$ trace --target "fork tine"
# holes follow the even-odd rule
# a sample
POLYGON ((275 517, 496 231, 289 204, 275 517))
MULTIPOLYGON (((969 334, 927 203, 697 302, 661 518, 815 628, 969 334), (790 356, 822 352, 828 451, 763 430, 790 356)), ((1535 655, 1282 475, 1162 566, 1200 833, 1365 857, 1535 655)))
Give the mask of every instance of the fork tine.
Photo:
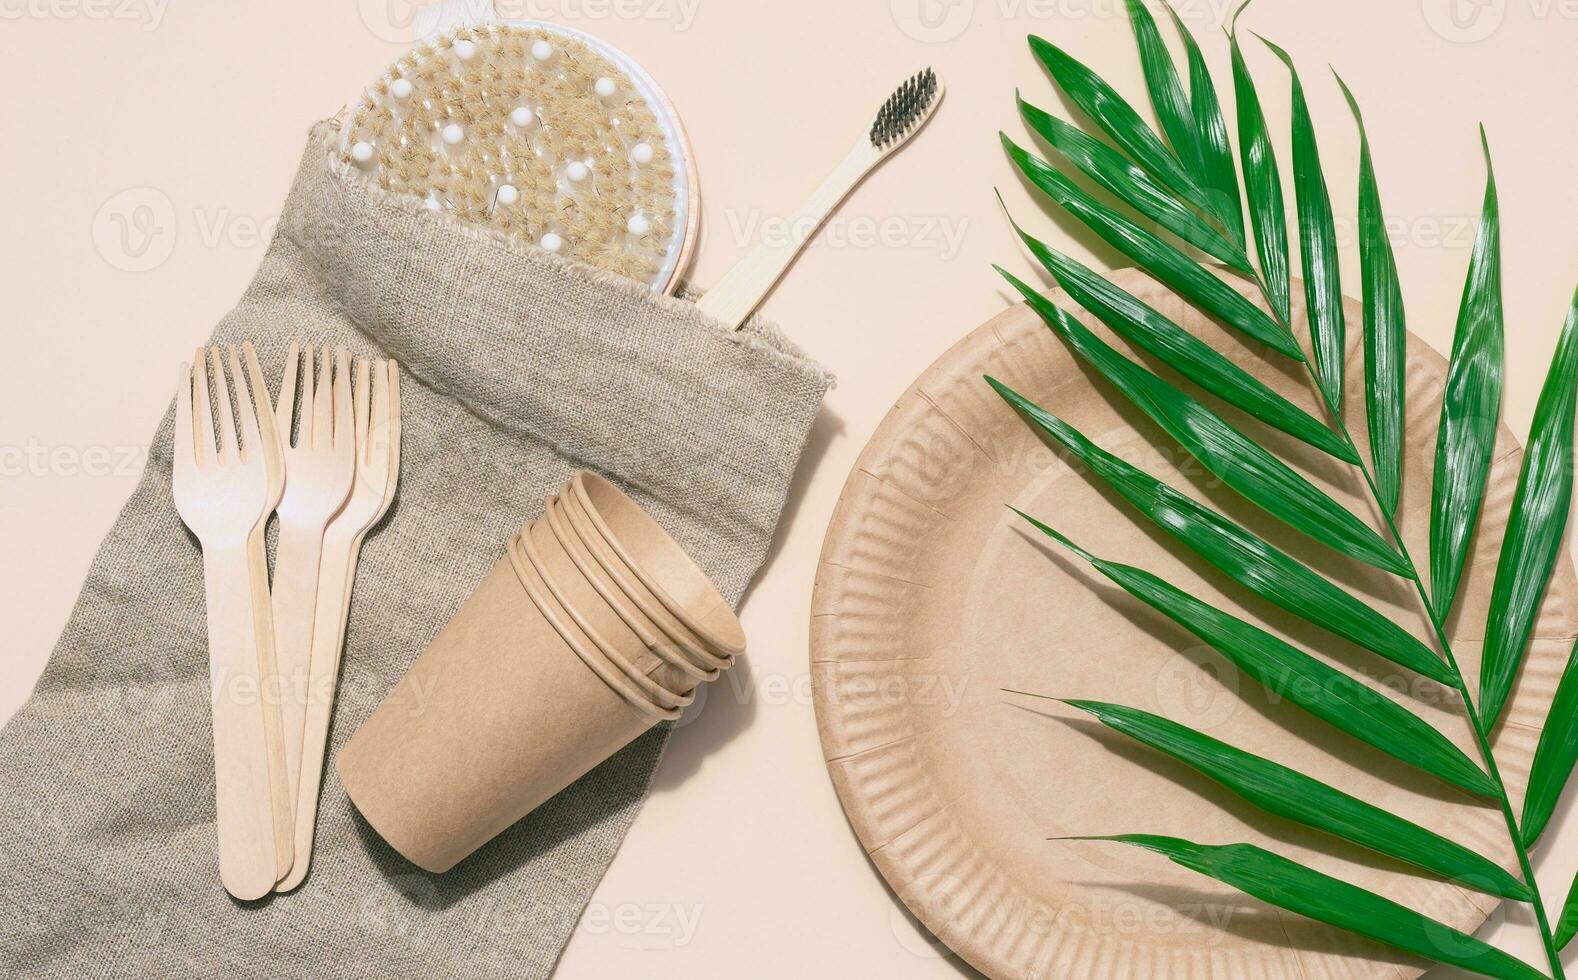
POLYGON ((196 429, 193 433, 199 467, 215 453, 214 425, 210 401, 206 348, 199 347, 194 354, 193 365, 193 384, 197 410, 196 429))
POLYGON ((386 362, 386 370, 388 377, 388 402, 389 406, 385 426, 386 438, 391 458, 391 466, 397 468, 400 448, 401 422, 400 367, 398 361, 391 359, 386 362))
POLYGON ((216 346, 209 349, 210 366, 214 377, 215 391, 220 421, 220 462, 230 463, 237 462, 240 457, 238 438, 229 385, 220 348, 216 346))
POLYGON ((282 446, 290 446, 296 407, 296 396, 300 356, 299 344, 292 340, 287 355, 279 393, 275 406, 276 426, 282 446))
POLYGON ((172 438, 172 453, 176 479, 196 468, 196 432, 193 422, 193 382, 194 374, 191 364, 183 362, 180 369, 180 377, 177 395, 175 425, 172 438))
POLYGON ((368 448, 369 457, 386 452, 390 438, 391 392, 391 362, 379 359, 376 363, 372 397, 371 437, 368 448))
POLYGON ((375 411, 373 404, 373 393, 374 385, 373 373, 381 362, 359 359, 355 362, 357 368, 352 399, 354 411, 355 444, 359 467, 371 463, 371 426, 375 411))
POLYGON ((314 388, 312 406, 313 412, 312 449, 329 449, 333 447, 334 392, 330 351, 320 346, 317 350, 318 371, 314 388))
MULTIPOLYGON (((275 449, 278 449, 280 437, 276 419, 272 412, 271 400, 264 375, 257 354, 250 341, 246 341, 241 345, 252 392, 261 405, 257 412, 261 438, 266 442, 272 442, 275 449)), ((267 451, 266 444, 263 448, 267 451)))
POLYGON ((256 454, 259 459, 263 458, 262 436, 257 413, 237 349, 232 345, 227 351, 230 373, 234 383, 241 435, 243 441, 241 455, 242 461, 247 461, 256 454))
POLYGON ((352 389, 351 360, 349 351, 341 346, 335 350, 335 373, 333 383, 334 432, 331 447, 354 456, 357 444, 355 438, 354 403, 352 389))

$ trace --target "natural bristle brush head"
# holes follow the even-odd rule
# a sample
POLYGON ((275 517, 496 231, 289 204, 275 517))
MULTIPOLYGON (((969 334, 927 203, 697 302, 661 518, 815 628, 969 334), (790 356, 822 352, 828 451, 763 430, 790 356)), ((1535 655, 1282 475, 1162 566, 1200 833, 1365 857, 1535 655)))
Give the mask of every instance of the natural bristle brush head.
POLYGON ((875 149, 882 151, 894 149, 910 137, 932 114, 940 100, 942 89, 938 75, 929 67, 902 83, 884 103, 878 112, 869 133, 870 142, 875 149))
POLYGON ((351 115, 342 142, 343 158, 386 189, 572 259, 670 291, 676 288, 695 235, 694 171, 680 124, 654 84, 632 61, 596 39, 544 24, 487 23, 458 28, 421 42, 373 85, 351 115))

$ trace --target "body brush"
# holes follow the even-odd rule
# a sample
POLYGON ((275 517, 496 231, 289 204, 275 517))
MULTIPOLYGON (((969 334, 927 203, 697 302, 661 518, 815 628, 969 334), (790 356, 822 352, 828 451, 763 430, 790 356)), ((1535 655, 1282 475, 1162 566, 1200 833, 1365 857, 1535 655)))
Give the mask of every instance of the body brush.
POLYGON ((416 196, 432 208, 670 293, 677 288, 697 233, 696 173, 679 119, 651 78, 634 61, 596 38, 553 25, 514 21, 460 24, 426 38, 378 79, 351 113, 340 144, 344 159, 389 191, 416 196))

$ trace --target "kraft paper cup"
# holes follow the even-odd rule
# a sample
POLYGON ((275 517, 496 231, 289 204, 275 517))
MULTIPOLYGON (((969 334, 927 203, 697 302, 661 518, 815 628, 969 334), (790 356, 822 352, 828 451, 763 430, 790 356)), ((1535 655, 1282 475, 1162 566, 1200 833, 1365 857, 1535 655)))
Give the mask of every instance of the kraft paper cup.
POLYGON ((660 627, 641 612, 591 553, 571 525, 563 498, 557 497, 549 502, 542 523, 546 523, 582 575, 594 588, 630 631, 635 634, 649 651, 684 675, 684 679, 670 688, 677 692, 693 689, 695 683, 715 680, 722 672, 717 668, 698 666, 691 657, 682 652, 660 627))
MULTIPOLYGON (((528 526, 508 543, 505 556, 338 755, 336 773, 363 817, 399 853, 428 872, 445 872, 661 720, 676 718, 694 695, 695 679, 655 650, 648 641, 663 634, 612 577, 588 577, 581 567, 602 568, 589 555, 563 542, 547 519, 528 526)), ((651 573, 659 566, 648 555, 665 554, 663 575, 675 575, 674 551, 700 575, 677 544, 666 537, 621 542, 651 573)), ((685 612, 701 621, 709 615, 711 598, 702 594, 685 612)), ((697 595, 682 567, 668 594, 697 595)), ((620 528, 636 523, 625 513, 620 528)))
POLYGON ((703 573, 647 514, 610 484, 599 479, 581 480, 579 473, 562 496, 567 505, 565 512, 582 542, 641 611, 702 666, 709 669, 727 669, 744 647, 744 634, 730 608, 703 573), (734 621, 731 627, 719 614, 720 608, 734 621))

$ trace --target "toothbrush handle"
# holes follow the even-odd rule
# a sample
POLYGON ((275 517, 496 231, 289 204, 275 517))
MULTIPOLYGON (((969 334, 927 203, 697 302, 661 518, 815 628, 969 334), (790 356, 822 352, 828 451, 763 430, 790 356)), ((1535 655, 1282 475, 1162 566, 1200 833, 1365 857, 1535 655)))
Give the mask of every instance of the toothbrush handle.
POLYGON ((788 234, 763 240, 698 302, 702 311, 733 329, 739 328, 778 281, 826 219, 861 180, 886 155, 862 139, 788 221, 788 234))

